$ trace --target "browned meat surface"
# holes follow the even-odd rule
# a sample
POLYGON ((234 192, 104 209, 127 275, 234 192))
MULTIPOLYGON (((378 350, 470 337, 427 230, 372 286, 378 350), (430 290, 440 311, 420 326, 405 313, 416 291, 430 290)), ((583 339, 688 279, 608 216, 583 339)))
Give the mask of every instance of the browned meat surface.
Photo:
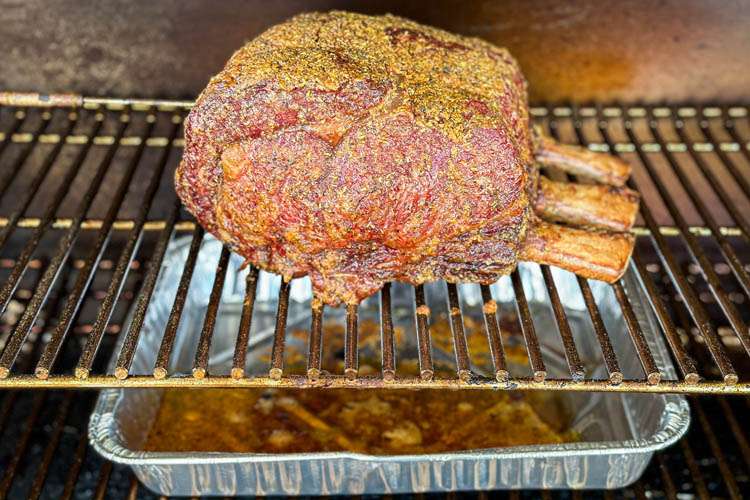
MULTIPOLYGON (((575 253, 585 246, 566 239, 578 235, 561 226, 548 249, 539 237, 534 238, 534 252, 523 252, 528 227, 538 225, 532 206, 537 196, 538 156, 551 166, 619 186, 629 176, 629 167, 614 158, 555 143, 531 128, 524 78, 508 51, 476 39, 461 37, 392 16, 372 17, 342 12, 305 14, 273 27, 234 54, 223 71, 212 79, 186 120, 186 150, 175 180, 177 193, 201 224, 254 265, 283 275, 285 279, 309 274, 317 295, 328 304, 356 303, 392 279, 418 283, 442 278, 454 282, 491 282, 514 269, 520 255, 538 255, 587 277, 614 280, 624 271, 633 242, 631 235, 589 232, 586 237, 616 246, 622 251, 600 263, 598 252, 575 253)), ((627 229, 606 224, 606 210, 582 221, 579 210, 566 220, 565 201, 557 199, 554 220, 627 229)), ((616 214, 612 221, 630 217, 616 214)), ((582 206, 575 198, 569 205, 582 206)))

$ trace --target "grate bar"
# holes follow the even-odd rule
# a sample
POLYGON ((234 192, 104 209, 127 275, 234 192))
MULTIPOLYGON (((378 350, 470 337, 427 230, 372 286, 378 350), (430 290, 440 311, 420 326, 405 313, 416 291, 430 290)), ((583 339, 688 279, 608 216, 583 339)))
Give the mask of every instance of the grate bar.
POLYGON ((664 459, 662 452, 656 452, 655 455, 657 459, 659 469, 663 486, 665 491, 665 495, 668 500, 677 500, 677 492, 668 467, 664 459))
MULTIPOLYGON (((201 379, 207 375, 208 362, 209 352, 218 310, 226 276, 230 254, 230 252, 225 245, 222 249, 217 266, 213 285, 203 325, 199 339, 192 370, 193 377, 201 379)), ((279 310, 281 311, 282 307, 280 302, 279 310)))
POLYGON ((8 494, 18 469, 20 463, 27 449, 30 437, 45 401, 47 393, 43 391, 38 393, 35 397, 33 405, 26 419, 26 423, 21 431, 14 453, 9 462, 6 464, 2 482, 0 482, 0 498, 8 498, 8 494))
POLYGON ((729 424, 733 436, 739 448, 746 465, 750 470, 750 448, 746 437, 729 404, 725 398, 716 398, 729 424))
MULTIPOLYGON (((5 134, 6 137, 11 137, 18 132, 18 131, 24 123, 28 114, 24 111, 18 110, 20 111, 16 111, 14 121, 9 130, 5 134)), ((0 156, 4 151, 5 149, 11 141, 0 141, 0 156)), ((6 181, 4 179, 0 181, 0 185, 4 185, 6 181)), ((8 171, 6 175, 16 175, 9 171, 8 171)))
POLYGON ((148 270, 138 297, 131 322, 121 348, 115 370, 115 376, 119 379, 127 378, 134 356, 145 317, 170 239, 179 214, 180 206, 177 201, 167 220, 167 224, 163 230, 155 246, 148 270))
POLYGON ((434 373, 431 350, 431 346, 428 319, 430 315, 430 311, 425 302, 424 285, 417 285, 414 287, 415 297, 415 309, 418 350, 418 357, 420 372, 420 379, 427 381, 432 380, 434 373))
POLYGON ((307 369, 307 375, 310 380, 317 380, 320 376, 322 372, 322 344, 323 322, 324 303, 318 298, 314 298, 311 305, 311 313, 312 319, 311 323, 307 369))
POLYGON ((734 500, 740 500, 742 497, 732 471, 727 462, 726 458, 706 416, 701 404, 697 398, 693 398, 692 405, 697 415, 703 431, 715 458, 723 480, 728 490, 730 497, 734 500))
POLYGON ((521 330, 525 340, 534 380, 538 382, 545 380, 547 374, 545 366, 538 341, 523 287, 518 271, 516 269, 511 275, 512 283, 516 299, 516 304, 521 326, 521 330))
POLYGON ((452 334, 456 359, 457 373, 460 380, 467 381, 470 379, 472 374, 469 361, 469 355, 465 331, 456 284, 446 282, 451 330, 452 334))
POLYGON ((269 374, 269 378, 277 381, 281 379, 283 372, 283 357, 285 345, 286 326, 288 313, 289 298, 291 287, 291 282, 285 281, 282 276, 278 301, 278 306, 271 357, 271 368, 269 374))
POLYGON ((497 317, 497 304, 492 297, 489 285, 480 285, 480 288, 483 301, 483 308, 485 323, 493 364, 496 380, 500 382, 506 381, 509 377, 501 335, 497 317))
POLYGON ((577 350, 566 314, 560 299, 558 291, 551 272, 548 266, 542 264, 541 268, 553 311, 564 348, 567 363, 572 377, 575 382, 579 382, 583 380, 584 376, 584 369, 577 350))
POLYGON ((358 305, 348 304, 347 307, 346 326, 345 337, 345 363, 344 374, 347 379, 356 379, 358 372, 358 305))
MULTIPOLYGON (((79 230, 79 226, 73 226, 65 234, 58 244, 58 249, 45 270, 43 277, 17 325, 0 358, 0 378, 7 377, 40 311, 47 299, 48 295, 71 251, 79 230)), ((40 226, 40 231, 36 231, 34 236, 25 247, 23 254, 13 271, 19 270, 18 274, 12 277, 2 291, 3 310, 10 298, 10 293, 5 294, 15 289, 34 249, 38 244, 44 229, 40 226)), ((107 221, 113 220, 126 192, 134 171, 138 163, 142 149, 139 149, 118 189, 107 217, 107 221)), ((100 232, 103 247, 110 231, 105 232, 104 227, 100 232)), ((84 199, 80 207, 79 214, 86 208, 90 200, 84 199)), ((53 210, 49 207, 48 214, 53 210)))
POLYGON ((205 231, 200 227, 196 227, 194 232, 182 275, 178 287, 158 353, 153 372, 155 379, 162 379, 166 377, 169 365, 169 361, 172 351, 185 302, 195 268, 203 237, 205 231))
POLYGON ((702 500, 708 500, 711 498, 708 491, 705 481, 696 461, 695 457, 688 443, 688 439, 681 439, 679 442, 690 472, 690 475, 695 484, 695 488, 699 498, 702 500))
MULTIPOLYGON (((656 245, 658 255, 671 279, 676 285, 681 297, 685 302, 694 321, 698 327, 714 359, 722 373, 725 384, 732 385, 737 383, 738 377, 734 368, 728 357, 726 350, 715 329, 708 314, 699 301, 694 291, 688 283, 686 278, 677 265, 661 234, 652 230, 651 239, 656 245)), ((640 205, 640 212, 649 227, 654 228, 658 227, 646 203, 642 201, 640 205)), ((608 145, 612 143, 605 124, 599 122, 599 130, 608 145)), ((632 179, 628 183, 632 189, 637 189, 632 179)), ((579 128, 578 133, 582 134, 579 128)))
MULTIPOLYGON (((604 324, 587 280, 577 276, 577 281, 585 302, 595 330, 608 374, 612 383, 619 383, 623 380, 623 375, 610 340, 609 335, 604 324)), ((551 136, 557 140, 560 140, 555 119, 548 122, 551 136)), ((576 121, 574 125, 580 142, 582 143, 582 136, 580 132, 580 122, 576 121)), ((563 174, 566 179, 568 178, 567 174, 563 174)))
MULTIPOLYGON (((692 148, 687 148, 691 157, 718 196, 724 206, 732 218, 742 231, 746 240, 750 241, 750 226, 743 216, 732 201, 728 194, 714 173, 705 162, 703 158, 692 148)), ((681 120, 677 120, 673 125, 681 141, 691 145, 694 143, 688 139, 684 129, 684 125, 681 120)))
MULTIPOLYGON (((92 276, 92 272, 98 262, 92 251, 83 268, 79 271, 79 276, 69 296, 65 309, 59 319, 55 330, 46 346, 36 370, 37 376, 42 379, 47 377, 58 354, 70 323, 81 305, 85 291, 88 287, 92 276)), ((103 159, 99 164, 88 188, 78 207, 72 222, 64 238, 69 240, 72 245, 84 216, 90 207, 103 180, 112 163, 118 147, 116 143, 109 147, 103 159)), ((49 223, 62 200, 70 185, 72 178, 64 181, 58 195, 60 198, 53 201, 44 217, 45 224, 40 224, 32 239, 37 241, 31 247, 30 254, 36 246, 43 230, 49 223)), ((128 126, 129 120, 121 120, 117 132, 118 138, 124 134, 128 126)), ((86 144, 85 150, 87 153, 90 146, 86 144)))
POLYGON ((74 398, 74 391, 67 391, 56 416, 51 433, 49 437, 44 451, 43 456, 33 480, 29 495, 29 500, 37 500, 41 495, 42 490, 54 453, 57 448, 63 429, 66 420, 74 398))
MULTIPOLYGON (((61 142, 55 145, 45 158, 42 165, 35 174, 30 184, 26 189, 16 209, 11 212, 7 219, 7 224, 0 232, 0 250, 4 247, 17 222, 27 209, 50 170, 54 164, 65 142, 61 142)), ((67 125, 63 134, 66 137, 70 135, 78 122, 78 113, 71 113, 68 120, 67 125)), ((69 172, 77 173, 79 165, 70 168, 69 172)), ((97 122, 96 130, 101 127, 101 122, 97 122)), ((66 193, 68 190, 58 189, 58 192, 66 193)))
MULTIPOLYGON (((696 208, 704 221, 709 227, 713 236, 717 241, 721 250, 737 279, 748 297, 750 297, 750 277, 735 252, 722 233, 720 228, 699 195, 696 189, 671 152, 665 149, 665 156, 673 171, 686 190, 693 204, 696 208)), ((649 120, 650 129, 654 138, 661 146, 665 142, 654 120, 649 120)), ((638 148, 639 154, 644 156, 642 162, 649 172, 651 177, 654 178, 653 166, 646 159, 642 152, 642 148, 638 148)), ((660 191, 664 187, 661 181, 657 187, 660 191)), ((690 232, 681 227, 681 231, 686 234, 690 232)), ((680 214, 679 210, 675 209, 676 214, 680 214)), ((628 133, 632 134, 629 128, 628 133)))
POLYGON ((233 358, 233 364, 231 374, 233 378, 241 378, 244 376, 246 355, 248 344, 256 295, 259 272, 258 268, 254 266, 250 266, 246 280, 246 288, 241 317, 233 358))
MULTIPOLYGON (((750 185, 746 179, 741 174, 733 162, 720 147, 714 147, 713 150, 718 156, 722 163, 732 176, 746 196, 750 199, 750 185)), ((700 129, 708 141, 713 145, 719 144, 710 128, 708 120, 704 119, 698 120, 700 129)), ((747 152, 747 148, 739 148, 743 149, 747 152)))
MULTIPOLYGON (((143 202, 135 220, 135 225, 129 235, 115 267, 114 273, 107 289, 106 295, 99 309, 94 325, 87 339, 75 370, 76 376, 83 378, 87 377, 101 342, 101 340, 123 286, 133 259, 142 239, 143 233, 143 227, 166 166, 171 149, 168 147, 163 149, 145 192, 143 202)), ((110 212, 106 218, 107 235, 111 234, 111 225, 116 216, 116 212, 110 212)), ((176 135, 179 125, 174 123, 170 135, 173 139, 176 135)), ((147 135, 152 131, 156 116, 148 115, 155 119, 148 124, 147 135)), ((137 151, 135 163, 137 164, 143 151, 142 147, 137 151)), ((117 205, 122 204, 122 199, 118 199, 117 205)))
POLYGON ((106 492, 113 467, 113 463, 109 460, 105 460, 101 468, 97 484, 92 498, 95 500, 102 500, 105 498, 106 492))
POLYGON ((661 327, 664 332, 671 350, 676 360, 685 380, 690 383, 696 383, 700 380, 693 358, 685 351, 685 347, 680 339, 673 321, 665 305, 661 299, 655 284, 648 274, 639 256, 635 253, 632 258, 640 281, 647 291, 650 304, 656 315, 661 327))
POLYGON ((611 382, 617 384, 621 383, 623 379, 623 375, 621 370, 607 331, 594 297, 587 280, 577 277, 577 280, 590 316, 592 320, 605 365, 611 382))
POLYGON ((52 113, 46 111, 41 115, 42 120, 33 133, 31 140, 23 149, 9 169, 4 169, 6 173, 0 180, 0 198, 2 198, 28 158, 34 147, 38 144, 41 134, 42 136, 51 122, 52 113))
POLYGON ((381 290, 380 295, 381 335, 382 367, 382 372, 384 380, 389 381, 393 380, 396 373, 395 350, 395 342, 392 318, 391 301, 391 284, 387 282, 381 290))
MULTIPOLYGON (((681 230, 682 237, 687 244, 688 249, 694 261, 698 264, 702 274, 709 284, 709 288, 724 312, 736 334, 750 355, 750 334, 745 324, 742 320, 738 312, 725 293, 718 277, 713 269, 711 264, 701 249, 694 235, 689 232, 687 224, 672 198, 670 197, 666 187, 655 171, 650 161, 643 152, 641 148, 637 148, 636 150, 641 161, 664 201, 669 212, 681 230)), ((636 138, 633 133, 631 122, 625 121, 625 129, 630 139, 635 142, 636 138)), ((690 184, 683 181, 687 179, 680 179, 686 187, 690 184)), ((745 274, 740 264, 740 274, 745 274)), ((697 206, 695 199, 693 204, 697 206)))
POLYGON ((71 500, 79 474, 82 467, 88 444, 88 437, 86 432, 82 429, 81 434, 71 461, 69 471, 64 486, 63 491, 60 496, 60 500, 71 500))
POLYGON ((634 313, 624 288, 620 282, 616 282, 612 286, 623 311, 625 319, 638 355, 640 361, 645 372, 648 382, 653 385, 658 384, 661 379, 661 374, 659 371, 649 347, 634 313))

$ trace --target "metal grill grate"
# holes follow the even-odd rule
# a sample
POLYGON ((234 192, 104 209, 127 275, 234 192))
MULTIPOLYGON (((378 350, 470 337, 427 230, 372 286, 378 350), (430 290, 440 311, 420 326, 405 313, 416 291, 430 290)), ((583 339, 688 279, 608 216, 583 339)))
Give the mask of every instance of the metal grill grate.
POLYGON ((586 378, 550 268, 541 267, 570 371, 569 378, 548 378, 519 273, 510 277, 533 376, 508 373, 491 289, 481 286, 486 328, 496 378, 473 376, 456 286, 447 285, 457 377, 435 377, 430 348, 429 309, 421 286, 415 287, 416 327, 419 349, 419 376, 405 377, 395 371, 389 286, 381 292, 382 376, 358 375, 357 306, 347 308, 344 373, 324 374, 321 370, 323 305, 312 301, 307 375, 286 375, 283 366, 289 285, 282 285, 268 376, 246 377, 243 369, 255 298, 257 269, 250 272, 230 377, 208 375, 209 350, 229 257, 227 249, 222 252, 191 373, 166 373, 203 233, 181 209, 171 188, 171 175, 183 147, 180 124, 189 102, 89 99, 76 96, 34 96, 0 93, 0 158, 0 246, 2 250, 0 300, 3 322, 0 387, 227 386, 490 388, 672 392, 750 392, 750 379, 745 374, 750 346, 746 301, 750 300, 749 224, 745 214, 750 213, 750 132, 747 107, 545 107, 532 109, 538 123, 562 140, 621 155, 635 167, 631 186, 643 194, 634 266, 682 376, 668 381, 659 371, 633 310, 628 292, 620 283, 612 285, 643 369, 642 379, 624 379, 588 281, 577 280, 602 351, 609 378, 597 380, 586 378), (169 239, 176 233, 192 233, 192 242, 152 376, 128 374, 169 239), (107 356, 100 348, 116 312, 128 308, 128 297, 134 301, 133 316, 113 374, 97 368, 107 356), (40 355, 25 367, 15 361, 41 331, 40 355), (56 366, 62 350, 78 349, 75 367, 56 366), (100 291, 91 288, 105 263, 109 272, 100 291), (20 286, 36 269, 40 277, 30 290, 20 286), (698 343, 696 354, 688 354, 684 341, 693 335, 698 343), (665 301, 677 299, 680 307, 668 310, 665 301), (71 337, 83 340, 70 348, 71 337), (59 107, 36 107, 49 102, 59 107), (60 106, 79 105, 75 111, 60 106))

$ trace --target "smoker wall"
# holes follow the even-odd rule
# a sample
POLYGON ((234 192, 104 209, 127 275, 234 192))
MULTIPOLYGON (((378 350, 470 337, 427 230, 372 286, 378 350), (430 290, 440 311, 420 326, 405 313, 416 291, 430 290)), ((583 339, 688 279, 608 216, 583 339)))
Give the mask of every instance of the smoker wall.
POLYGON ((194 98, 237 47, 269 26, 302 11, 342 8, 369 13, 390 12, 507 46, 520 61, 529 80, 532 100, 537 103, 609 101, 630 102, 750 102, 750 86, 745 82, 750 61, 750 0, 606 0, 586 0, 563 2, 544 0, 470 1, 354 1, 332 0, 290 1, 234 0, 221 1, 179 0, 146 1, 0 0, 0 90, 73 91, 92 95, 194 98))

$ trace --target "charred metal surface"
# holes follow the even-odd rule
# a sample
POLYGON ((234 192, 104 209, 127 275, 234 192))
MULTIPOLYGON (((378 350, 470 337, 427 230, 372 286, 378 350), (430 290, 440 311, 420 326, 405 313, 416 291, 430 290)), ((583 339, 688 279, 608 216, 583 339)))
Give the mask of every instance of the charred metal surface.
POLYGON ((419 22, 487 40, 510 49, 529 80, 532 100, 547 103, 607 101, 629 102, 746 101, 750 98, 744 73, 735 69, 750 67, 748 1, 668 0, 647 5, 638 0, 557 2, 513 0, 457 2, 453 0, 403 2, 328 0, 264 2, 260 0, 230 0, 219 3, 194 0, 126 4, 112 0, 97 2, 97 9, 73 0, 55 2, 2 0, 3 23, 0 46, 8 48, 0 54, 2 90, 85 93, 89 95, 150 96, 193 99, 239 46, 268 28, 300 12, 343 9, 372 14, 394 13, 419 22))

